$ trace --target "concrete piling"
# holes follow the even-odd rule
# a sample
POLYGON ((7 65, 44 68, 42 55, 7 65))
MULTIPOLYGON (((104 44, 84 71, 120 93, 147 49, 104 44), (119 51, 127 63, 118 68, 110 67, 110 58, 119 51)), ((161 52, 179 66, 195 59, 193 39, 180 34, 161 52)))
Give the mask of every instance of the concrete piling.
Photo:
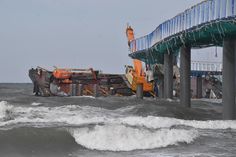
POLYGON ((159 94, 159 98, 164 98, 164 78, 160 78, 159 91, 158 89, 159 94))
POLYGON ((78 94, 79 96, 83 96, 83 84, 78 84, 78 94))
POLYGON ((190 81, 191 63, 191 47, 189 46, 182 46, 180 49, 180 104, 185 107, 191 107, 191 85, 190 81))
POLYGON ((94 84, 93 87, 93 91, 94 97, 98 97, 99 96, 99 92, 98 87, 99 89, 98 84, 94 84))
POLYGON ((172 99, 173 97, 173 55, 171 54, 166 54, 168 53, 164 54, 164 98, 168 98, 172 99))
POLYGON ((77 84, 71 84, 71 96, 77 96, 77 84))
POLYGON ((143 99, 143 84, 137 84, 136 95, 137 98, 139 99, 143 99))
POLYGON ((226 120, 231 120, 236 119, 236 114, 235 95, 235 66, 236 66, 235 62, 236 40, 229 39, 225 39, 223 42, 223 96, 222 100, 223 106, 223 119, 226 120))
POLYGON ((198 98, 202 98, 202 76, 197 76, 196 81, 196 89, 197 95, 196 93, 197 97, 198 98))

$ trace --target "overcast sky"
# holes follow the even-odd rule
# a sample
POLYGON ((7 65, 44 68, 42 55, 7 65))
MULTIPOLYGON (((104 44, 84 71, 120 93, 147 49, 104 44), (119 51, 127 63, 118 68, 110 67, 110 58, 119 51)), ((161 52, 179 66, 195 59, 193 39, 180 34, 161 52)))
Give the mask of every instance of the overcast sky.
POLYGON ((135 36, 138 37, 145 35, 151 32, 160 24, 166 20, 171 18, 193 5, 198 3, 200 0, 0 0, 0 82, 30 82, 28 75, 28 69, 39 65, 48 69, 53 70, 52 66, 72 68, 87 68, 92 67, 107 73, 124 73, 124 65, 128 64, 132 64, 132 60, 128 56, 128 48, 125 33, 126 24, 130 23, 135 31, 135 36))

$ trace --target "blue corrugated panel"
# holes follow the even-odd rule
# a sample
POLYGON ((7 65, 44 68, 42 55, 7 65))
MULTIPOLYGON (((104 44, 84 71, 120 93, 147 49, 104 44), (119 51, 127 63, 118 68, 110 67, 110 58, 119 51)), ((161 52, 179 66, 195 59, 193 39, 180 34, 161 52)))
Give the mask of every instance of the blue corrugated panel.
POLYGON ((233 11, 233 15, 236 15, 236 0, 234 0, 232 1, 233 11))
POLYGON ((163 23, 156 28, 153 32, 148 35, 138 39, 136 39, 136 45, 134 41, 131 44, 131 50, 138 49, 136 50, 141 50, 149 48, 153 46, 153 45, 161 40, 165 39, 167 37, 185 30, 203 23, 212 21, 213 20, 217 20, 217 19, 236 15, 236 0, 209 0, 201 3, 191 8, 169 20, 163 23))
POLYGON ((209 13, 210 1, 207 1, 205 5, 205 19, 204 17, 205 22, 208 22, 209 20, 209 13))
POLYGON ((226 17, 226 8, 227 0, 221 0, 220 11, 220 18, 226 17))
POLYGON ((188 10, 188 15, 187 13, 188 16, 187 29, 191 28, 191 10, 188 10))
POLYGON ((204 4, 206 3, 202 3, 200 6, 200 23, 204 23, 205 22, 204 19, 204 13, 205 9, 204 4))
POLYGON ((180 14, 178 17, 178 22, 179 20, 178 25, 178 32, 181 32, 183 29, 183 22, 184 14, 180 14))
POLYGON ((226 17, 229 17, 233 15, 233 4, 232 6, 233 2, 232 1, 234 0, 227 0, 226 9, 226 17))
POLYGON ((220 18, 221 9, 220 5, 221 7, 221 0, 216 0, 215 9, 215 20, 220 18))

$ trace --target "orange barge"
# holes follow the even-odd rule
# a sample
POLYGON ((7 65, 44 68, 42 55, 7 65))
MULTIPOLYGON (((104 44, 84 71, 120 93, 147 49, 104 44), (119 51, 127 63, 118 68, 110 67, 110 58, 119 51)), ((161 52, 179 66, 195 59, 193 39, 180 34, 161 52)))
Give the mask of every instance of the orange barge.
POLYGON ((29 70, 29 76, 33 83, 34 87, 33 91, 35 95, 46 96, 83 96, 81 95, 96 96, 94 97, 101 96, 115 95, 122 96, 127 96, 134 95, 130 87, 129 83, 124 75, 116 74, 103 74, 96 70, 91 69, 70 69, 56 68, 52 71, 50 71, 40 67, 36 67, 38 68, 33 68, 29 70))

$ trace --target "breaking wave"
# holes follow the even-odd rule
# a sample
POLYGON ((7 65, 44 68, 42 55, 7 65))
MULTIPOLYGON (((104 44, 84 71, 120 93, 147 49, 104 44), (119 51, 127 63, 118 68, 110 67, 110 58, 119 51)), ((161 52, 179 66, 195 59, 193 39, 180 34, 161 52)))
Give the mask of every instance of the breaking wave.
POLYGON ((6 124, 16 124, 20 122, 31 123, 29 122, 35 123, 39 122, 52 123, 61 123, 78 126, 88 124, 101 124, 99 123, 107 124, 111 124, 132 126, 136 126, 149 128, 153 129, 166 128, 170 128, 176 126, 186 126, 195 128, 200 129, 236 129, 236 120, 211 120, 205 121, 187 120, 183 120, 174 118, 149 116, 145 117, 127 114, 125 113, 136 108, 128 106, 130 107, 121 108, 114 110, 110 110, 98 107, 84 106, 74 105, 70 105, 55 107, 34 106, 32 107, 18 107, 11 105, 5 101, 0 101, 0 117, 1 119, 9 115, 14 116, 14 119, 10 119, 3 123, 0 119, 0 126, 4 126, 6 124))
POLYGON ((197 129, 236 129, 236 121, 231 120, 227 121, 220 120, 212 121, 206 121, 184 120, 174 118, 149 116, 145 117, 130 114, 130 111, 135 110, 135 106, 130 106, 114 110, 110 110, 102 108, 89 106, 70 105, 53 107, 39 106, 35 106, 31 105, 30 107, 14 106, 5 101, 0 101, 0 127, 6 129, 16 128, 21 126, 40 127, 64 127, 69 128, 70 133, 78 144, 90 149, 117 151, 127 151, 139 149, 150 149, 164 147, 171 145, 176 145, 180 143, 192 143, 198 136, 202 136, 197 129))
POLYGON ((198 134, 196 130, 172 129, 165 129, 151 130, 144 128, 138 128, 130 127, 122 125, 97 125, 93 128, 86 128, 74 129, 70 131, 77 143, 89 149, 103 150, 116 151, 127 151, 145 149, 151 149, 169 146, 170 145, 176 145, 181 142, 187 143, 191 143, 194 139, 198 137, 198 134))

